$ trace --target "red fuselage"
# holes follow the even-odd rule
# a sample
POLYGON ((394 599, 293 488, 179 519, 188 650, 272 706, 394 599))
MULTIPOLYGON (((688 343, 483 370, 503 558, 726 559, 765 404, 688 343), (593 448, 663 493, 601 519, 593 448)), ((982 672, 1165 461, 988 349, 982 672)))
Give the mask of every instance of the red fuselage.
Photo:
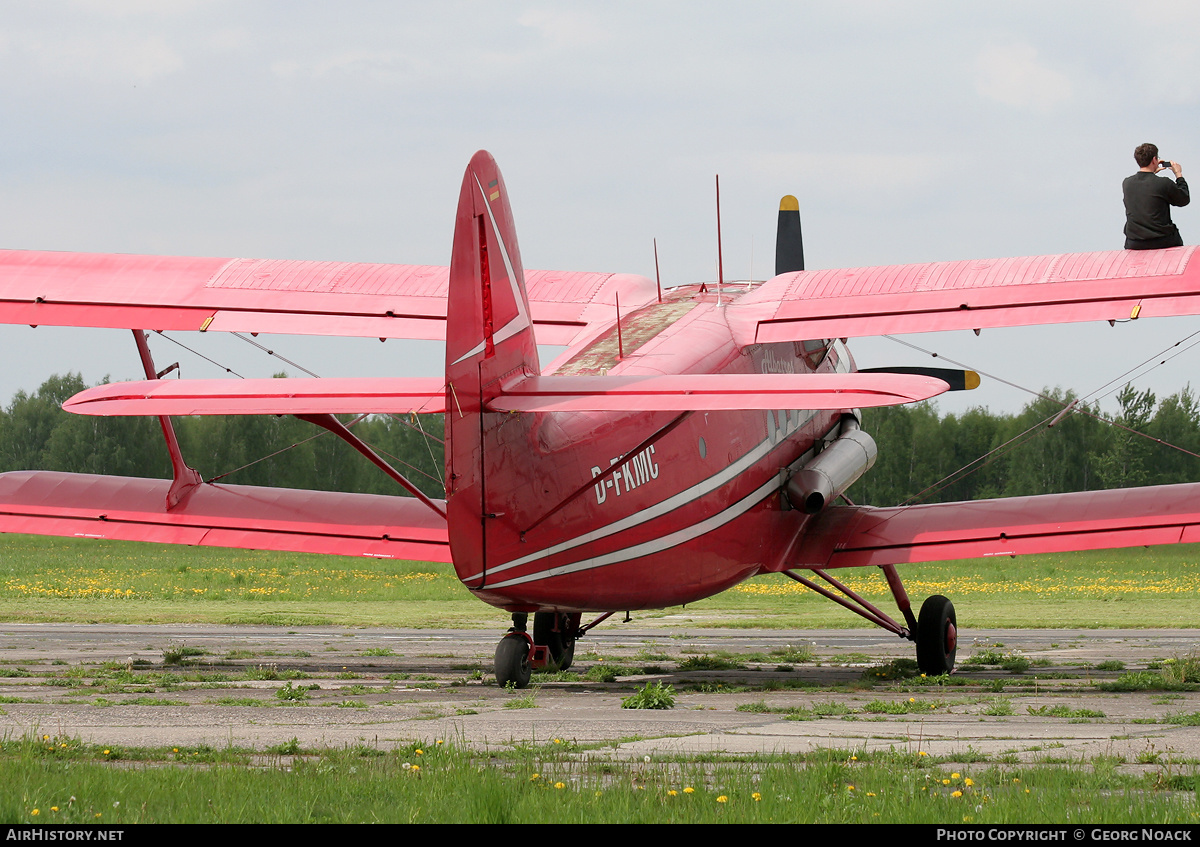
MULTIPOLYGON (((510 610, 615 611, 678 605, 713 595, 761 571, 780 569, 804 514, 788 510, 780 495, 780 470, 793 464, 838 423, 841 412, 777 411, 536 413, 530 426, 512 426, 512 435, 484 453, 487 568, 459 566, 459 577, 483 600, 510 610)), ((855 369, 847 348, 839 342, 790 342, 738 348, 724 314, 731 292, 716 293, 689 286, 665 293, 663 301, 641 308, 592 340, 565 353, 547 372, 560 375, 727 374, 846 372, 855 369)))

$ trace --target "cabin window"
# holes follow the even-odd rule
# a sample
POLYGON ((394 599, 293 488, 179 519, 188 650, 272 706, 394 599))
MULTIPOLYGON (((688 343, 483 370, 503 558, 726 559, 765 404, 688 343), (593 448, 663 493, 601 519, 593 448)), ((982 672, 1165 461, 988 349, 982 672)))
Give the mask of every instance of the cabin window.
POLYGON ((804 359, 809 368, 816 369, 825 359, 832 343, 833 339, 819 339, 815 340, 808 340, 795 343, 797 357, 804 359))

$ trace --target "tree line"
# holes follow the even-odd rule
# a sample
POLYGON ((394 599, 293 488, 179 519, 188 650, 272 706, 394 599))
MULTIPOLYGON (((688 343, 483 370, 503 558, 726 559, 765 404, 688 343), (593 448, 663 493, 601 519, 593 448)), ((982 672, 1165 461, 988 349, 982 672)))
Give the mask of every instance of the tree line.
POLYGON ((1104 417, 1096 404, 1077 403, 1074 394, 1047 390, 1016 414, 998 414, 977 407, 959 415, 939 415, 933 403, 864 410, 863 428, 875 438, 880 452, 875 466, 846 493, 854 502, 878 505, 965 500, 1200 481, 1200 441, 1200 405, 1188 387, 1158 403, 1154 394, 1127 386, 1117 396, 1119 413, 1104 417))
MULTIPOLYGON (((960 500, 1197 481, 1200 477, 1200 444, 1200 404, 1188 388, 1159 402, 1152 392, 1126 387, 1117 397, 1120 410, 1111 424, 1101 418, 1098 406, 1076 403, 1070 393, 1048 392, 1013 415, 978 408, 943 416, 932 403, 864 410, 863 426, 880 448, 877 463, 847 493, 853 502, 877 505, 960 500)), ((220 478, 228 483, 371 493, 401 493, 397 485, 340 439, 292 416, 196 416, 173 418, 185 459, 207 480, 220 478)), ((86 387, 78 373, 51 377, 33 394, 18 392, 0 414, 0 471, 48 469, 71 472, 169 478, 170 466, 157 417, 97 417, 65 413, 60 404, 86 387)), ((443 496, 443 420, 441 415, 371 416, 353 424, 353 431, 430 496, 443 496)))
MULTIPOLYGON (((172 418, 184 458, 207 481, 218 477, 227 483, 369 493, 403 493, 399 486, 338 437, 292 416, 196 416, 172 418)), ((45 469, 70 472, 158 478, 169 478, 172 470, 157 417, 101 417, 64 413, 61 403, 87 387, 79 374, 51 377, 32 395, 20 391, 0 413, 0 471, 45 469)), ((431 497, 444 497, 442 457, 443 419, 441 415, 372 416, 353 424, 352 431, 431 497)), ((354 417, 338 416, 349 425, 354 417)))

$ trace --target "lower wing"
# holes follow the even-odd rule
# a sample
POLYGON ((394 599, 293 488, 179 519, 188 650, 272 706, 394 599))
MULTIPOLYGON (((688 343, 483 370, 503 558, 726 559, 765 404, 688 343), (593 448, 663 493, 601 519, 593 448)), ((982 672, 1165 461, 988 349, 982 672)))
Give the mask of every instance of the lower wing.
POLYGON ((1060 552, 1200 541, 1200 483, 1182 484, 885 508, 850 506, 832 506, 809 523, 789 567, 827 568, 869 566, 982 557, 1060 552))
POLYGON ((0 473, 0 532, 144 541, 199 546, 215 546, 441 562, 451 562, 445 521, 417 500, 405 497, 213 484, 197 485, 180 504, 169 510, 162 508, 172 481, 38 471, 0 473))

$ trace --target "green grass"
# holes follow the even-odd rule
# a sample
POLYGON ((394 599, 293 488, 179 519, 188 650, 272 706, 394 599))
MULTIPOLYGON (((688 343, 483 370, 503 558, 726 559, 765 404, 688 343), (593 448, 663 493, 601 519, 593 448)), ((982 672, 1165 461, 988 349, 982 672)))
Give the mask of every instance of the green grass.
POLYGON ((449 744, 411 744, 389 752, 365 745, 336 750, 305 750, 294 739, 263 755, 235 749, 181 748, 150 750, 84 744, 76 739, 32 737, 0 743, 0 779, 11 789, 0 795, 0 819, 13 823, 121 825, 135 823, 563 823, 973 823, 1181 824, 1195 822, 1195 776, 1160 767, 1138 776, 1122 775, 1115 768, 1044 765, 942 765, 908 752, 824 750, 801 756, 758 756, 748 759, 668 759, 583 765, 576 744, 543 744, 513 751, 472 751, 449 744))
MULTIPOLYGON (((369 559, 153 545, 125 542, 0 535, 0 617, 13 622, 198 623, 307 626, 491 628, 506 620, 504 613, 479 602, 460 585, 449 565, 369 559)), ((909 595, 915 599, 940 592, 955 601, 961 625, 976 627, 1093 627, 1195 627, 1194 598, 1200 595, 1200 550, 1189 544, 1153 548, 932 563, 900 567, 909 595)), ((868 627, 866 622, 783 577, 762 576, 688 607, 638 613, 639 624, 650 625, 670 614, 672 625, 787 628, 868 627)), ((838 574, 854 588, 889 611, 895 609, 878 569, 857 569, 838 574)))

